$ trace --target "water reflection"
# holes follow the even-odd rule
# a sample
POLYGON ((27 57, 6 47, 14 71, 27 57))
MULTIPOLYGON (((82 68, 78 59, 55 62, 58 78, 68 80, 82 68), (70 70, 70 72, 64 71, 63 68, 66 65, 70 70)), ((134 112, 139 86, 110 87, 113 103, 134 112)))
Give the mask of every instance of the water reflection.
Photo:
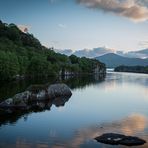
MULTIPOLYGON (((95 125, 87 128, 77 130, 74 135, 72 139, 67 142, 68 141, 63 142, 63 145, 62 142, 60 148, 74 148, 83 147, 83 143, 85 146, 86 141, 92 141, 91 147, 96 146, 96 147, 100 145, 102 147, 115 147, 113 146, 107 145, 99 143, 93 140, 94 138, 103 134, 104 133, 118 133, 126 135, 139 136, 147 141, 148 141, 148 132, 147 135, 141 135, 142 131, 143 133, 145 129, 148 128, 148 117, 145 116, 140 114, 132 114, 126 118, 116 121, 109 123, 104 123, 99 125, 95 125), (96 144, 97 143, 97 145, 96 144)), ((147 143, 142 146, 138 146, 140 147, 144 147, 144 148, 148 147, 148 143, 147 143)), ((51 147, 53 148, 57 148, 58 146, 56 145, 54 146, 51 147)), ((126 146, 121 146, 124 147, 126 146)))
MULTIPOLYGON (((95 125, 88 127, 76 130, 71 138, 63 140, 62 141, 62 137, 55 137, 54 136, 52 132, 52 137, 50 134, 50 138, 49 141, 45 142, 37 141, 39 142, 34 143, 30 142, 25 139, 18 138, 16 141, 16 143, 14 144, 9 145, 9 147, 13 148, 14 147, 18 148, 22 147, 29 148, 54 148, 79 148, 88 147, 88 148, 92 147, 110 148, 114 148, 115 146, 99 143, 94 140, 94 138, 103 134, 104 133, 108 133, 110 132, 124 134, 126 135, 139 136, 139 137, 148 141, 148 133, 144 134, 142 134, 147 127, 148 129, 148 117, 141 114, 133 114, 123 119, 115 121, 108 123, 103 123, 99 125, 95 125), (51 144, 50 141, 53 140, 53 141, 51 144), (54 138, 55 138, 57 139, 55 140, 54 138)), ((139 146, 135 146, 138 148, 146 148, 148 147, 148 143, 143 144, 145 145, 139 146)), ((7 143, 3 143, 4 146, 7 147, 7 143)), ((119 146, 122 147, 127 147, 125 146, 119 146)), ((2 142, 0 145, 1 146, 2 146, 2 142)))
POLYGON ((90 85, 99 83, 105 80, 105 76, 106 76, 105 74, 101 74, 99 75, 84 75, 72 77, 67 79, 63 78, 62 81, 63 82, 67 84, 72 90, 74 89, 81 88, 81 89, 85 88, 90 85))
POLYGON ((47 79, 37 79, 16 81, 14 82, 3 84, 0 85, 0 102, 5 99, 11 97, 20 92, 22 92, 26 90, 30 85, 42 84, 46 84, 50 85, 50 84, 62 82, 67 84, 71 89, 80 88, 85 88, 85 87, 90 85, 96 83, 103 81, 104 81, 105 77, 105 75, 103 74, 99 75, 85 75, 69 77, 65 77, 59 78, 51 77, 47 79))
POLYGON ((121 83, 119 84, 123 83, 127 82, 126 83, 136 84, 146 87, 148 87, 148 76, 147 74, 143 74, 129 73, 112 72, 111 72, 109 72, 106 78, 106 81, 116 81, 116 83, 121 83))
MULTIPOLYGON (((40 113, 40 110, 37 110, 38 113, 34 113, 35 110, 32 111, 19 116, 18 117, 14 116, 12 120, 5 120, 0 127, 0 147, 13 148, 82 148, 98 148, 96 147, 111 148, 115 146, 106 145, 99 143, 93 139, 101 134, 110 132, 119 133, 127 135, 135 136, 139 137, 148 141, 148 111, 147 113, 148 99, 147 95, 148 93, 148 75, 139 74, 115 73, 112 72, 107 74, 106 79, 102 78, 89 76, 90 77, 64 78, 61 80, 53 80, 67 83, 71 87, 73 95, 67 102, 63 100, 54 100, 52 103, 52 107, 50 111, 46 111, 43 109, 40 113), (4 123, 12 122, 12 124, 4 124, 4 123), (60 107, 58 110, 56 106, 60 107)), ((148 148, 148 142, 144 145, 140 147, 148 148)), ((47 83, 48 81, 44 82, 47 83)))
MULTIPOLYGON (((65 105, 65 103, 71 98, 67 97, 63 97, 61 98, 57 98, 51 99, 47 101, 40 101, 35 102, 30 105, 29 106, 30 109, 28 110, 18 110, 13 113, 9 114, 8 113, 4 114, 3 115, 3 111, 0 110, 0 126, 4 124, 9 124, 7 123, 13 124, 17 122, 17 120, 21 118, 22 117, 24 117, 24 119, 27 119, 30 114, 34 112, 42 112, 46 110, 50 110, 53 104, 54 105, 57 107, 60 107, 65 105)), ((86 76, 68 77, 62 77, 62 79, 48 79, 48 83, 44 84, 44 86, 49 85, 56 82, 56 83, 60 81, 65 83, 72 89, 81 88, 81 89, 92 84, 97 83, 98 83, 104 80, 105 76, 103 75, 84 75, 86 76)), ((27 88, 31 88, 27 86, 31 83, 32 84, 33 84, 37 83, 40 84, 45 83, 45 79, 44 81, 40 80, 34 80, 30 81, 26 80, 27 81, 22 81, 10 83, 3 87, 0 87, 0 94, 5 98, 14 95, 14 92, 18 92, 17 93, 23 90, 23 91, 27 88), (15 84, 15 88, 14 86, 15 84)), ((41 85, 36 85, 39 86, 43 86, 41 85)), ((34 85, 30 85, 32 86, 34 85)), ((35 84, 34 86, 36 86, 35 84)), ((2 99, 1 100, 2 102, 2 99)))

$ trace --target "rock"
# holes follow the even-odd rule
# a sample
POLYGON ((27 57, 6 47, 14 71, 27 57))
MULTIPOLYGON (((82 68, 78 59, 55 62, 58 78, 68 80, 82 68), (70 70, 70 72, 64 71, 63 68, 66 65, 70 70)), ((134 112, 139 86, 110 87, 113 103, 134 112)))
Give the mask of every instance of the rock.
POLYGON ((44 90, 39 91, 41 92, 35 93, 31 93, 30 97, 29 98, 29 102, 38 101, 45 101, 47 99, 46 94, 44 90))
POLYGON ((9 105, 13 104, 13 99, 11 98, 8 99, 4 101, 9 105))
POLYGON ((100 136, 95 138, 95 140, 97 140, 99 142, 107 144, 116 145, 122 145, 129 146, 133 146, 144 145, 142 144, 146 143, 146 141, 137 137, 130 136, 126 136, 121 134, 111 133, 107 133, 105 134, 104 134, 100 136))
POLYGON ((2 107, 9 106, 13 104, 13 100, 14 99, 11 98, 7 99, 4 101, 0 103, 0 107, 2 107))
POLYGON ((54 84, 49 86, 47 92, 48 90, 48 96, 52 98, 55 98, 61 96, 71 96, 72 94, 70 88, 65 84, 54 84))
POLYGON ((0 108, 8 108, 10 105, 5 101, 4 101, 0 103, 0 108))
POLYGON ((20 93, 16 94, 13 98, 13 104, 16 105, 22 103, 27 103, 30 96, 30 92, 28 91, 27 91, 20 93))
POLYGON ((38 92, 36 98, 37 96, 37 100, 46 100, 47 99, 46 96, 46 91, 44 90, 42 90, 38 92))

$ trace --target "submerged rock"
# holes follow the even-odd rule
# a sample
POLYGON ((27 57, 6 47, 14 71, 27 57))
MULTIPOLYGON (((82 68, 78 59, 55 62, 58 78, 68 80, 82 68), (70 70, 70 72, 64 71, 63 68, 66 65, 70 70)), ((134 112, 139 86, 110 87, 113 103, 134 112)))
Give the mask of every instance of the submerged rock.
POLYGON ((100 136, 95 138, 95 140, 97 140, 99 142, 107 144, 116 145, 122 145, 129 146, 133 146, 144 145, 142 144, 146 143, 146 141, 137 137, 130 136, 126 136, 121 134, 111 133, 107 133, 105 134, 104 134, 100 136))

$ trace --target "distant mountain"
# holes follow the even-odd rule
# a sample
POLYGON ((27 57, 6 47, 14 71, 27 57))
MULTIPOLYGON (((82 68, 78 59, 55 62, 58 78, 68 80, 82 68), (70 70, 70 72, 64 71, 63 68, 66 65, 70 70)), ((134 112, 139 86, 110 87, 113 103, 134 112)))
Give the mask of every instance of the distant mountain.
POLYGON ((136 65, 143 66, 147 66, 148 64, 148 58, 146 59, 134 58, 130 58, 124 57, 113 53, 109 53, 107 54, 106 54, 102 56, 96 57, 96 59, 106 64, 107 67, 116 67, 121 65, 130 66, 138 66, 136 65))

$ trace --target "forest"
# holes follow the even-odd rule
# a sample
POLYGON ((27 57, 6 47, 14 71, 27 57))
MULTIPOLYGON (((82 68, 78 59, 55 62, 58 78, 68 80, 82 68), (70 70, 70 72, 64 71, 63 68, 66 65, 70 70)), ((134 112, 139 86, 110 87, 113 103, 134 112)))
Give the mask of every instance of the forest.
POLYGON ((68 74, 71 75, 77 74, 81 74, 96 73, 96 68, 98 73, 101 72, 105 72, 105 64, 102 63, 97 60, 84 57, 80 58, 75 56, 75 55, 68 56, 58 53, 57 53, 52 49, 54 48, 48 48, 42 45, 38 39, 33 36, 34 35, 27 32, 22 32, 17 26, 17 25, 11 23, 11 24, 4 23, 0 20, 0 81, 11 81, 17 78, 24 77, 34 78, 37 77, 43 77, 56 76, 68 74))

